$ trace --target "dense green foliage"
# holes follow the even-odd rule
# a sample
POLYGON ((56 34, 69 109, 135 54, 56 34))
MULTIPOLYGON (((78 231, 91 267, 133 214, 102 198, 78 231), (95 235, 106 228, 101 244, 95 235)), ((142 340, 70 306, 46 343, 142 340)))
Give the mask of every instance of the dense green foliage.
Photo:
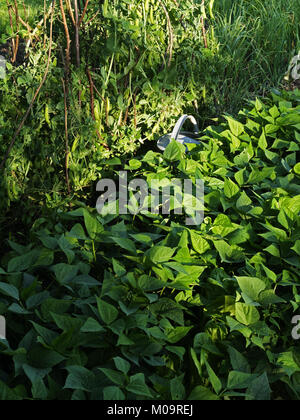
MULTIPOLYGON (((70 106, 69 115, 69 173, 71 188, 76 197, 89 190, 92 182, 98 179, 108 157, 135 153, 146 140, 152 140, 169 131, 177 117, 183 113, 193 113, 204 128, 211 118, 225 113, 237 112, 247 99, 266 92, 269 87, 279 86, 290 60, 298 49, 300 12, 298 0, 238 1, 228 0, 208 1, 201 7, 202 1, 188 0, 180 1, 180 7, 172 0, 165 1, 170 23, 160 2, 151 0, 109 1, 91 0, 80 33, 80 66, 76 61, 74 31, 70 17, 67 13, 71 42, 70 106), (93 110, 87 68, 89 68, 95 85, 93 110), (203 23, 206 32, 203 36, 203 23), (108 148, 102 146, 107 142, 108 148)), ((30 213, 36 215, 41 202, 53 207, 61 203, 66 192, 65 161, 64 97, 62 83, 64 68, 62 57, 66 44, 64 30, 57 0, 54 29, 54 45, 48 78, 7 162, 5 174, 1 177, 0 210, 5 211, 17 200, 19 209, 26 197, 30 197, 33 208, 30 213)), ((37 31, 40 43, 34 39, 25 66, 10 68, 6 80, 0 80, 0 126, 0 156, 4 155, 16 129, 16 121, 20 121, 33 97, 45 71, 47 50, 44 46, 44 35, 49 45, 49 18, 45 32, 43 24, 37 31)), ((5 2, 1 0, 1 37, 3 42, 15 33, 10 28, 5 2)), ((29 22, 34 29, 34 18, 38 23, 43 15, 43 7, 37 7, 37 1, 27 0, 27 9, 31 10, 29 22)), ((19 211, 9 215, 11 224, 15 225, 17 219, 30 224, 27 205, 19 211)), ((26 27, 20 26, 20 36, 26 38, 26 27)), ((24 17, 22 1, 18 12, 24 17)))
POLYGON ((1 341, 0 399, 174 399, 296 399, 300 398, 300 356, 298 343, 292 339, 292 317, 299 312, 300 198, 300 92, 282 94, 276 90, 269 99, 256 101, 241 113, 237 121, 227 115, 225 122, 206 129, 199 146, 192 146, 188 154, 178 143, 172 143, 163 155, 150 151, 140 160, 132 160, 125 166, 117 159, 105 162, 108 174, 123 168, 130 170, 132 178, 141 177, 146 179, 201 178, 205 183, 205 221, 200 227, 187 228, 181 216, 172 215, 168 217, 148 214, 99 216, 95 211, 83 205, 67 212, 52 213, 36 221, 28 238, 21 243, 9 242, 11 250, 1 257, 0 313, 7 318, 9 341, 1 341))
MULTIPOLYGON (((0 340, 0 400, 110 400, 135 399, 164 400, 239 400, 300 400, 300 343, 292 338, 293 316, 299 315, 300 221, 300 91, 282 92, 270 88, 279 86, 291 60, 299 48, 300 4, 298 0, 181 0, 90 0, 78 36, 80 45, 76 46, 76 32, 65 0, 66 21, 71 38, 70 69, 66 62, 66 36, 58 0, 54 15, 52 50, 46 80, 0 174, 0 314, 7 320, 7 340, 0 340), (161 188, 176 179, 203 179, 205 186, 205 220, 200 226, 187 227, 184 216, 173 214, 166 216, 144 212, 134 215, 97 214, 95 182, 102 178, 118 178, 119 170, 127 170, 131 179, 159 180, 161 188), (185 113, 195 114, 203 130, 200 146, 190 146, 188 152, 176 142, 171 143, 163 155, 155 151, 155 140, 173 127, 177 117, 185 113), (66 173, 72 190, 68 195, 66 173)), ((2 160, 18 126, 45 74, 50 43, 50 0, 10 1, 12 13, 17 2, 24 24, 11 25, 5 0, 0 0, 0 45, 7 52, 12 39, 20 38, 20 52, 14 66, 8 62, 6 79, 0 79, 0 155, 2 160), (25 56, 24 49, 29 38, 32 42, 25 56)), ((186 214, 190 213, 188 196, 184 198, 186 214)))
MULTIPOLYGON (((41 0, 27 0, 23 4, 19 0, 18 3, 21 6, 19 11, 20 15, 23 19, 28 19, 30 24, 34 24, 35 19, 39 15, 41 8, 41 0)), ((0 0, 0 42, 6 43, 7 39, 7 36, 12 36, 16 33, 11 31, 9 16, 7 9, 7 4, 6 0, 0 0)), ((26 36, 26 32, 21 31, 20 35, 26 36)))

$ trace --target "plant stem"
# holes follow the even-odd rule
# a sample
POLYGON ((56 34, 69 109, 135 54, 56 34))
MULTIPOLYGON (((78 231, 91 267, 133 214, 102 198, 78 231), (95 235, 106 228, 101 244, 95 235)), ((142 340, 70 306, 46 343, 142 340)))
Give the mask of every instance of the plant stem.
POLYGON ((66 86, 64 79, 60 79, 62 80, 63 89, 64 93, 64 104, 65 124, 65 171, 66 181, 68 193, 69 195, 71 192, 69 178, 69 148, 68 121, 68 94, 66 86))
POLYGON ((13 147, 17 138, 21 131, 31 111, 40 91, 44 84, 46 80, 48 75, 51 57, 52 52, 53 34, 53 19, 56 1, 57 0, 53 0, 52 5, 51 21, 50 28, 50 33, 49 50, 47 63, 45 72, 42 80, 38 88, 35 93, 31 103, 25 114, 14 135, 5 156, 0 165, 0 169, 1 171, 4 167, 13 147))

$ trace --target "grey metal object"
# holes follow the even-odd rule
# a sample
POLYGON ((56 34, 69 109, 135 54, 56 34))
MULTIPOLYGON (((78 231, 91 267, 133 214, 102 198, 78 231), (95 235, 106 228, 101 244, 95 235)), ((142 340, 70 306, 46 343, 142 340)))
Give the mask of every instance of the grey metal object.
POLYGON ((5 56, 4 58, 1 54, 0 56, 0 79, 4 79, 6 74, 6 61, 5 56))
POLYGON ((0 340, 5 340, 6 338, 6 321, 4 317, 2 316, 0 316, 0 340))
POLYGON ((199 135, 199 128, 195 118, 192 116, 187 115, 183 115, 177 122, 172 133, 167 134, 163 136, 158 140, 157 145, 160 151, 164 151, 170 143, 172 139, 173 139, 180 143, 185 145, 188 144, 199 144, 201 143, 192 137, 199 135), (195 131, 191 132, 181 131, 184 124, 189 119, 192 123, 195 131))

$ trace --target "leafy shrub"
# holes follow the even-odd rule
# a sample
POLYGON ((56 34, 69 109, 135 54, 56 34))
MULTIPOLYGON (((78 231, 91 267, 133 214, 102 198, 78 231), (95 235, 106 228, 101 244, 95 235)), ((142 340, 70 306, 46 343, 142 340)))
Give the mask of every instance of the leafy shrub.
MULTIPOLYGON (((182 217, 145 214, 100 216, 84 205, 69 212, 50 213, 47 218, 37 220, 31 231, 30 240, 20 244, 10 241, 11 250, 1 258, 0 313, 7 318, 8 341, 1 341, 0 399, 174 399, 255 399, 299 399, 300 357, 297 342, 292 339, 292 319, 299 309, 300 174, 298 161, 300 137, 300 92, 284 93, 274 91, 271 98, 265 101, 257 100, 248 108, 242 111, 238 120, 227 115, 224 122, 207 129, 199 146, 192 148, 187 155, 177 143, 172 143, 163 155, 150 151, 139 161, 131 161, 123 168, 130 170, 133 178, 142 176, 149 181, 154 178, 202 178, 205 183, 205 220, 201 226, 192 228, 185 226, 182 217)), ((107 166, 122 164, 117 160, 107 162, 107 166)))
MULTIPOLYGON (((69 153, 67 161, 71 188, 76 197, 86 192, 102 171, 106 160, 113 156, 134 155, 146 140, 152 140, 169 131, 177 117, 183 113, 193 113, 204 128, 211 118, 226 112, 237 112, 247 98, 263 93, 271 86, 277 86, 288 67, 288 63, 297 50, 300 11, 297 0, 269 1, 263 4, 260 0, 235 2, 231 0, 205 3, 205 8, 201 1, 189 0, 178 2, 171 0, 164 1, 167 14, 161 2, 150 0, 116 1, 90 0, 80 33, 80 64, 76 59, 74 27, 65 7, 72 44, 71 54, 68 126, 69 153), (88 68, 95 87, 92 99, 88 68)), ((26 195, 38 208, 41 201, 54 207, 66 196, 65 166, 66 162, 63 80, 65 69, 62 57, 66 42, 57 0, 54 28, 54 43, 48 78, 28 119, 15 144, 1 181, 0 212, 8 210, 11 203, 20 202, 26 195)), ((16 121, 21 121, 45 72, 49 29, 49 21, 45 30, 43 25, 36 31, 42 43, 36 42, 29 52, 29 63, 18 68, 9 68, 6 80, 0 80, 0 155, 4 156, 16 129, 16 121)), ((4 42, 16 34, 10 28, 5 1, 1 0, 1 36, 4 42)), ((30 0, 29 22, 32 28, 43 18, 43 9, 36 0, 30 0)), ((25 39, 31 38, 22 24, 18 35, 25 39)), ((21 16, 25 19, 22 2, 18 1, 21 16)))

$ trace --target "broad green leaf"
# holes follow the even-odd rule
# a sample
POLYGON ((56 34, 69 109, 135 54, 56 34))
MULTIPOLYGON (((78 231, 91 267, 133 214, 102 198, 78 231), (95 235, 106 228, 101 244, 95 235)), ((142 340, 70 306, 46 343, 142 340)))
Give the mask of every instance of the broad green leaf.
POLYGON ((275 167, 264 167, 264 168, 257 170, 259 169, 253 169, 248 179, 248 183, 251 184, 258 184, 260 183, 274 174, 275 167))
POLYGON ((283 299, 277 296, 273 290, 267 290, 260 293, 258 300, 259 304, 260 303, 264 306, 266 306, 274 304, 286 303, 286 300, 283 299))
POLYGON ((168 341, 173 344, 177 343, 185 337, 193 327, 192 326, 190 327, 177 327, 172 330, 168 333, 168 341))
POLYGON ((12 299, 19 300, 19 293, 18 289, 14 286, 10 284, 1 282, 0 285, 0 295, 1 293, 7 296, 14 298, 12 299))
POLYGON ((120 386, 124 385, 125 381, 125 379, 124 374, 114 370, 106 368, 99 368, 99 369, 109 380, 115 384, 120 386))
POLYGON ((117 341, 117 346, 133 346, 136 344, 129 338, 124 334, 122 332, 120 335, 119 333, 118 343, 117 341))
POLYGON ((183 358, 186 352, 186 349, 184 347, 174 346, 167 346, 164 348, 168 351, 177 355, 182 362, 183 360, 183 358))
POLYGON ((58 334, 53 331, 38 324, 32 321, 31 322, 35 330, 39 336, 43 339, 46 344, 51 345, 53 341, 57 338, 58 334))
POLYGON ((300 162, 296 164, 293 169, 296 174, 299 175, 300 175, 300 162))
MULTIPOLYGON (((175 301, 172 300, 167 298, 161 298, 156 302, 151 305, 150 306, 150 310, 156 317, 158 316, 162 319, 166 318, 174 321, 178 324, 182 326, 184 325, 183 311, 183 307, 175 301)), ((168 329, 173 327, 171 327, 169 325, 168 329)))
POLYGON ((146 275, 144 275, 140 277, 138 281, 138 284, 141 289, 145 291, 152 291, 159 290, 165 287, 166 285, 166 283, 159 279, 155 277, 151 277, 146 275))
POLYGON ((278 247, 278 246, 273 244, 263 250, 269 253, 275 257, 280 258, 280 251, 278 247))
POLYGON ((85 391, 90 392, 95 386, 95 378, 93 373, 89 370, 82 366, 70 366, 66 368, 69 374, 66 380, 65 387, 67 389, 72 389, 85 391))
POLYGON ((174 140, 173 139, 167 147, 164 153, 164 158, 167 160, 172 162, 181 160, 184 150, 184 146, 183 146, 174 140))
POLYGON ((300 254, 300 240, 297 240, 295 243, 295 244, 291 249, 297 253, 299 256, 300 254))
POLYGON ((229 178, 228 177, 225 181, 224 186, 224 192, 226 197, 230 199, 232 198, 240 192, 240 188, 229 178))
POLYGON ((201 255, 203 254, 211 248, 208 242, 199 234, 193 231, 190 231, 192 244, 193 247, 196 252, 201 255))
POLYGON ((112 240, 122 248, 126 250, 135 255, 136 255, 137 252, 136 247, 133 241, 129 239, 125 238, 117 237, 113 237, 112 240))
POLYGON ((290 378, 297 372, 299 372, 299 366, 295 360, 295 359, 294 355, 292 351, 288 351, 280 354, 279 355, 277 359, 277 363, 289 377, 290 378))
POLYGON ((119 314, 118 309, 117 309, 113 306, 105 301, 99 298, 97 298, 97 304, 99 313, 102 319, 105 324, 110 324, 116 320, 119 314))
POLYGON ((236 278, 241 289, 243 293, 247 295, 248 297, 254 301, 257 301, 258 297, 262 291, 266 290, 266 284, 261 280, 257 278, 253 277, 236 277, 236 278))
POLYGON ((41 379, 40 379, 32 385, 32 394, 34 399, 43 400, 47 400, 48 394, 48 390, 43 380, 41 379))
POLYGON ((36 251, 32 251, 28 253, 18 257, 16 257, 10 260, 8 266, 8 273, 24 271, 28 269, 34 262, 38 257, 38 253, 36 251))
POLYGON ((234 348, 230 346, 228 346, 228 352, 230 356, 231 364, 234 371, 241 372, 248 374, 251 373, 251 369, 249 364, 247 360, 239 351, 234 348))
POLYGON ((185 399, 185 393, 186 395, 185 387, 183 384, 183 377, 184 375, 180 376, 182 377, 177 377, 172 379, 170 383, 170 386, 172 401, 181 401, 185 399))
POLYGON ((276 123, 281 126, 283 126, 296 125, 300 123, 300 114, 295 113, 291 113, 284 116, 277 118, 276 123))
POLYGON ((252 201, 247 195, 244 191, 243 191, 240 196, 236 203, 236 206, 239 210, 247 212, 247 210, 252 203, 252 201))
POLYGON ((238 302, 237 304, 236 302, 236 317, 237 321, 247 326, 254 324, 260 320, 260 316, 258 311, 255 307, 238 302))
POLYGON ((199 333, 195 336, 193 345, 195 350, 199 352, 203 349, 212 354, 223 357, 223 355, 218 348, 211 338, 208 333, 199 333))
POLYGON ((237 137, 241 135, 244 131, 244 127, 243 124, 233 119, 232 117, 226 116, 226 118, 228 122, 231 132, 237 137))
POLYGON ((113 258, 112 260, 113 264, 114 271, 116 274, 116 275, 120 277, 126 274, 126 269, 122 264, 121 266, 120 262, 113 258))
POLYGON ((36 368, 25 363, 22 367, 26 375, 32 384, 33 384, 45 378, 51 371, 51 369, 50 368, 42 369, 36 368))
POLYGON ((211 392, 211 390, 202 386, 198 386, 194 388, 188 398, 188 400, 194 400, 207 401, 212 400, 210 401, 215 401, 219 400, 219 397, 215 394, 211 392))
POLYGON ((95 239, 97 235, 97 233, 102 231, 102 227, 97 219, 88 212, 88 210, 84 210, 84 218, 85 226, 90 238, 93 239, 95 239))
POLYGON ((130 377, 130 381, 126 388, 127 391, 136 395, 151 398, 153 397, 151 392, 149 388, 146 384, 145 382, 145 378, 144 374, 140 373, 130 377))
POLYGON ((55 351, 50 349, 45 348, 41 345, 37 345, 30 349, 30 350, 27 357, 30 364, 35 366, 37 368, 43 369, 52 368, 58 365, 65 360, 66 360, 66 358, 55 351))
POLYGON ((135 170, 139 169, 142 165, 142 164, 139 160, 135 159, 133 159, 129 161, 129 166, 131 170, 135 170))
POLYGON ((126 360, 120 357, 116 357, 112 360, 114 360, 115 365, 118 370, 122 372, 126 375, 127 375, 130 369, 130 363, 126 360))
POLYGON ((103 397, 104 401, 122 401, 126 399, 124 394, 122 390, 119 387, 115 386, 108 386, 110 387, 105 387, 103 390, 103 397))
POLYGON ((260 138, 259 137, 258 145, 262 150, 266 150, 268 147, 268 142, 267 142, 265 133, 263 130, 263 132, 260 138))
POLYGON ((100 324, 98 321, 92 318, 88 318, 84 325, 81 328, 81 332, 86 333, 96 333, 105 332, 105 330, 100 324))
POLYGON ((192 348, 191 347, 190 351, 192 359, 198 372, 199 377, 201 378, 203 374, 202 371, 202 366, 194 349, 192 348))
POLYGON ((238 389, 245 389, 249 387, 255 379, 257 379, 258 375, 254 374, 245 373, 243 372, 231 371, 229 374, 228 379, 227 388, 231 390, 238 389))
POLYGON ((50 298, 42 302, 41 308, 42 318, 47 322, 51 322, 52 320, 51 312, 57 314, 63 314, 67 312, 71 306, 73 302, 69 300, 59 299, 50 298))
POLYGON ((9 311, 19 315, 30 315, 31 313, 32 312, 28 311, 24 308, 18 304, 14 303, 11 305, 10 305, 8 309, 9 311))
POLYGON ((75 252, 72 250, 73 246, 64 235, 62 235, 58 242, 58 244, 61 249, 65 254, 67 257, 69 265, 70 263, 71 265, 75 257, 75 252))
POLYGON ((222 388, 222 384, 220 380, 215 373, 207 361, 206 359, 205 363, 208 373, 210 381, 215 392, 218 394, 221 392, 222 388))
POLYGON ((240 248, 236 245, 229 245, 226 241, 222 240, 218 240, 220 241, 214 241, 214 245, 219 254, 222 261, 223 262, 240 262, 244 260, 244 256, 242 252, 242 249, 240 248))
POLYGON ((159 246, 155 246, 149 251, 149 256, 152 262, 156 264, 160 264, 164 262, 169 262, 172 258, 175 252, 175 249, 167 247, 159 246))
POLYGON ((21 400, 23 399, 19 396, 17 394, 14 390, 10 388, 1 380, 0 381, 0 400, 3 401, 14 401, 21 400))
POLYGON ((62 284, 68 284, 77 274, 79 269, 78 266, 70 265, 62 263, 56 265, 51 268, 54 272, 58 283, 62 284))
POLYGON ((247 400, 264 401, 269 401, 271 398, 271 390, 267 374, 265 371, 262 375, 255 379, 253 381, 250 385, 247 390, 247 396, 248 394, 247 400))
POLYGON ((56 313, 51 313, 51 315, 57 327, 63 331, 67 332, 69 331, 73 331, 74 333, 78 332, 81 328, 83 324, 83 322, 81 319, 73 317, 69 314, 65 315, 55 314, 56 313))

